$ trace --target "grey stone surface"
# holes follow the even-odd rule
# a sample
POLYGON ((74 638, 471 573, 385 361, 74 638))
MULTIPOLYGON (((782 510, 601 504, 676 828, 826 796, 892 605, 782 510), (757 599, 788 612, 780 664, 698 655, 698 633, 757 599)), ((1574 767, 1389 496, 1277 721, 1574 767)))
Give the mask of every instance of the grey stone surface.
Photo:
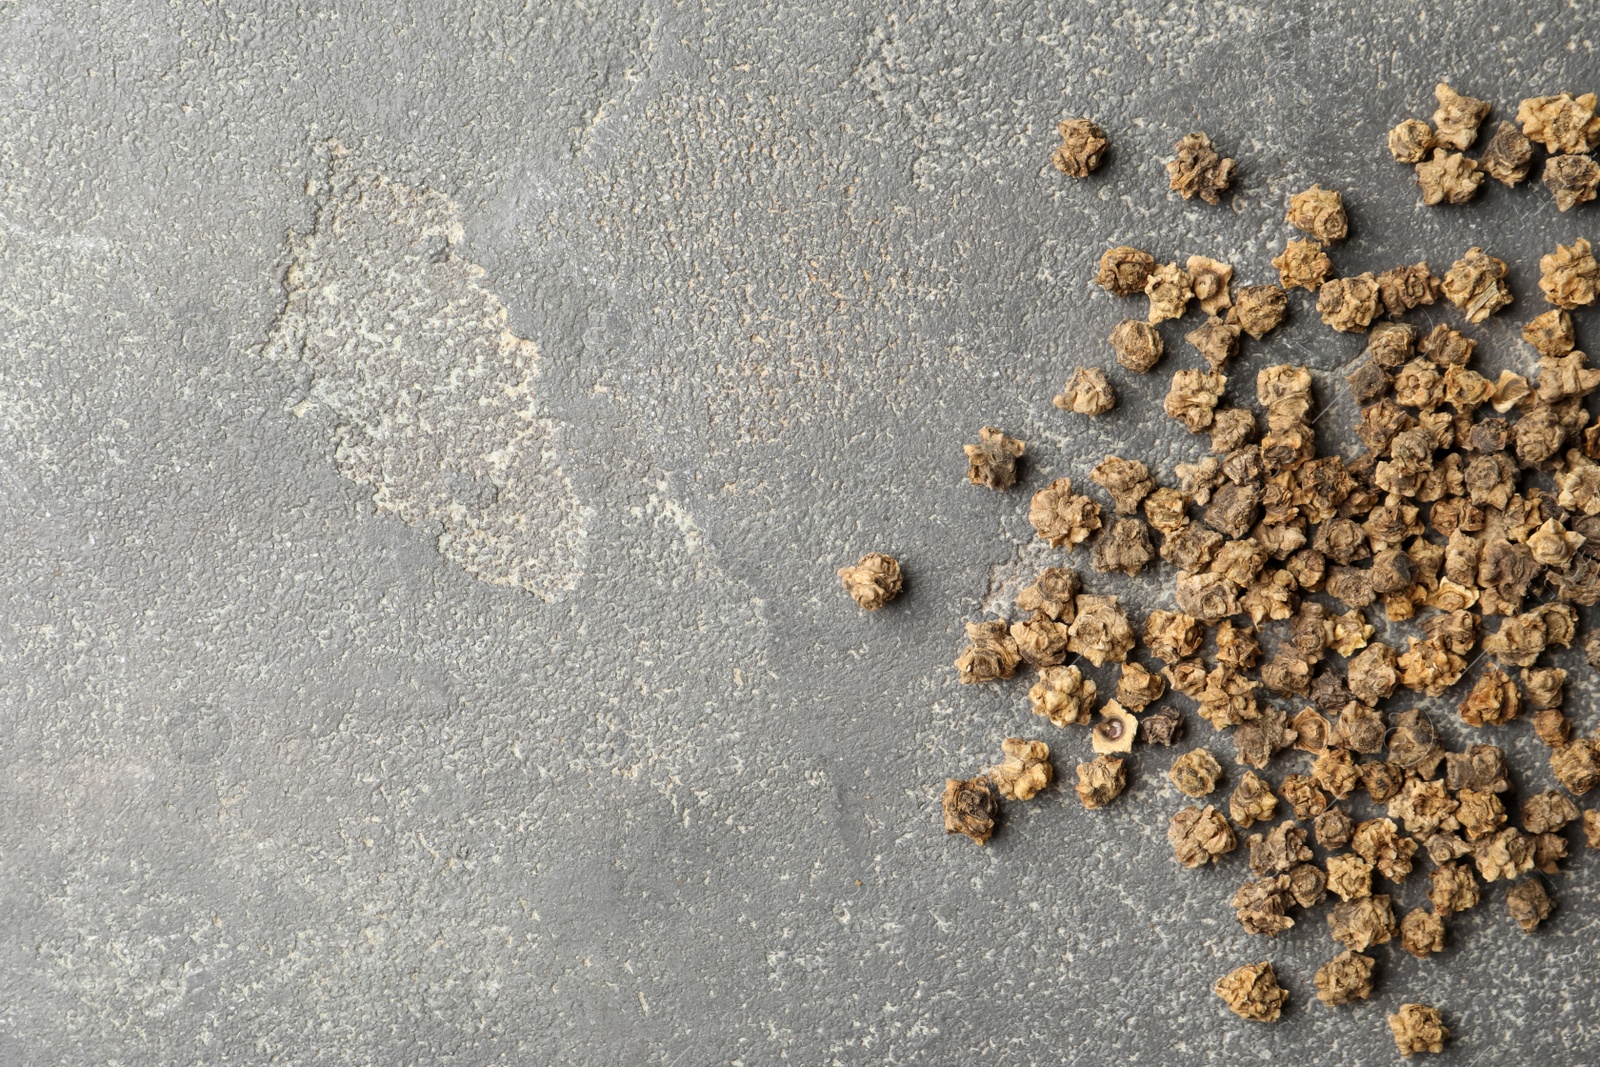
MULTIPOLYGON (((1274 942, 1244 935, 1224 906, 1243 868, 1181 872, 1163 838, 1180 799, 1161 775, 1169 753, 1136 756, 1133 788, 1111 808, 1086 814, 1065 789, 1012 808, 987 850, 940 833, 936 798, 945 775, 979 770, 1012 732, 1047 737, 1066 778, 1088 744, 1030 717, 1019 685, 960 688, 950 667, 962 625, 1040 561, 1024 516, 1030 490, 1115 448, 1135 451, 1162 474, 1203 447, 1158 411, 1181 348, 1147 381, 1114 371, 1122 406, 1091 426, 1049 405, 1071 365, 1106 361, 1105 334, 1129 310, 1089 284, 1108 242, 1232 260, 1244 282, 1268 280, 1288 194, 1316 180, 1347 190, 1354 235, 1334 256, 1345 274, 1426 258, 1441 268, 1474 243, 1512 262, 1517 304, 1477 332, 1486 366, 1530 366, 1515 329, 1538 308, 1536 256, 1595 227, 1593 205, 1560 216, 1542 188, 1492 189, 1462 210, 1425 209, 1382 139, 1400 117, 1430 114, 1439 77, 1509 113, 1523 95, 1595 88, 1595 15, 1567 4, 818 4, 47 2, 0 3, 0 568, 6 597, 0 621, 0 1061, 7 1063, 694 1064, 1383 1062, 1395 1055, 1382 1016, 1407 998, 1437 1004, 1457 1036, 1441 1064, 1572 1064, 1596 1060, 1596 860, 1582 849, 1554 883, 1561 910, 1531 938, 1506 919, 1501 890, 1449 925, 1450 950, 1427 962, 1382 949, 1374 1001, 1338 1012, 1314 1003, 1310 974, 1334 949, 1315 915, 1274 942), (367 204, 310 273, 327 316, 295 315, 307 237, 337 201, 334 139, 365 192, 390 182, 426 219, 367 204), (1215 209, 1168 195, 1161 166, 1173 140, 1200 127, 1241 162, 1236 194, 1215 209), (988 422, 1030 442, 1026 482, 1003 497, 964 484, 959 444, 988 422), (1208 990, 1218 974, 1273 958, 1294 999, 1275 1027, 1232 1019, 1208 990), (892 608, 866 617, 844 599, 833 570, 871 548, 901 556, 911 584, 892 608), (1115 145, 1096 177, 1072 183, 1048 166, 1058 119, 1094 114, 1115 145), (317 367, 269 343, 313 328, 317 367), (501 306, 517 369, 485 346, 501 306), (452 377, 451 344, 489 377, 452 377), (489 560, 450 536, 488 529, 489 560)), ((1268 362, 1303 361, 1318 370, 1330 434, 1350 413, 1334 374, 1360 346, 1323 328, 1298 293, 1290 326, 1239 362, 1234 395, 1268 362)), ((1523 722, 1503 732, 1523 789, 1550 784, 1541 749, 1523 722)), ((1142 609, 1169 601, 1161 583, 1094 578, 1142 609)), ((1591 676, 1575 671, 1573 718, 1594 730, 1591 676)))

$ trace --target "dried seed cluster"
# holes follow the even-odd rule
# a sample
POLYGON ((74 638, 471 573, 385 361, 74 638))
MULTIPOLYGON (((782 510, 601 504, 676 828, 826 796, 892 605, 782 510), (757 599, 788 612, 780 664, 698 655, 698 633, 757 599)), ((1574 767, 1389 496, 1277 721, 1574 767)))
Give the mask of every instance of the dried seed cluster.
MULTIPOLYGON (((1169 842, 1181 868, 1208 868, 1241 853, 1250 870, 1229 901, 1245 931, 1275 938, 1320 906, 1335 953, 1314 974, 1317 998, 1331 1007, 1369 999, 1382 945, 1428 959, 1448 947, 1450 917, 1476 907, 1503 881, 1507 919, 1532 934, 1557 908, 1545 876, 1559 876, 1572 829, 1600 848, 1600 811, 1583 811, 1571 800, 1600 786, 1600 738, 1581 735, 1563 712, 1567 673, 1546 658, 1578 640, 1578 608, 1600 603, 1600 430, 1584 405, 1600 378, 1578 347, 1570 312, 1596 302, 1600 266, 1583 238, 1542 257, 1539 290, 1550 307, 1521 327, 1537 364, 1490 379, 1472 368, 1478 339, 1449 324, 1424 332, 1401 318, 1445 298, 1470 325, 1512 306, 1507 264, 1477 246, 1464 251, 1440 277, 1425 262, 1341 277, 1327 251, 1350 233, 1343 194, 1316 184, 1290 197, 1285 221, 1300 232, 1272 261, 1279 283, 1234 286, 1234 264, 1198 254, 1167 262, 1124 244, 1100 256, 1094 281, 1116 298, 1146 297, 1147 313, 1118 323, 1109 342, 1122 369, 1148 375, 1167 354, 1159 323, 1197 316, 1184 338, 1205 366, 1175 369, 1162 409, 1206 444, 1166 480, 1137 459, 1107 455, 1086 472, 1099 501, 1061 476, 1031 495, 1028 520, 1054 550, 1085 547, 1095 572, 1161 575, 1176 607, 1132 615, 1118 597, 1088 592, 1077 570, 1051 565, 1015 597, 1016 616, 971 622, 956 668, 963 684, 997 683, 1028 667, 1030 711, 1056 728, 1088 727, 1091 757, 1076 765, 1076 794, 1085 810, 1110 806, 1125 791, 1138 749, 1182 741, 1190 707, 1218 737, 1168 760, 1169 842), (1317 315, 1337 334, 1362 334, 1362 347, 1344 382, 1356 404, 1359 456, 1320 455, 1314 426, 1328 387, 1302 365, 1256 366, 1253 405, 1229 390, 1244 334, 1259 342, 1283 321, 1294 288, 1311 291, 1317 315), (1519 797, 1503 751, 1490 735, 1452 751, 1418 700, 1445 698, 1472 731, 1528 729, 1547 746, 1554 789, 1519 797), (1427 874, 1424 906, 1396 906, 1418 871, 1427 874), (1226 740, 1240 771, 1224 770, 1226 740)), ((1388 135, 1394 158, 1414 166, 1426 203, 1465 203, 1487 177, 1514 186, 1532 170, 1535 144, 1549 153, 1543 174, 1563 210, 1595 195, 1600 124, 1593 95, 1532 98, 1492 129, 1477 160, 1468 158, 1491 107, 1440 83, 1432 124, 1410 118, 1388 135)), ((999 762, 970 779, 948 779, 942 806, 947 831, 987 842, 1007 801, 1030 801, 1055 778, 1046 741, 1006 737, 999 762)), ((1168 169, 1173 190, 1217 204, 1236 170, 1201 133, 1180 140, 1168 169)), ((1289 998, 1268 961, 1233 969, 1213 986, 1228 1008, 1248 1020, 1276 1021, 1289 998)), ((999 490, 1015 485, 1024 444, 989 426, 966 449, 971 482, 999 490)), ((1435 1007, 1406 1003, 1387 1019, 1400 1053, 1439 1052, 1450 1035, 1435 1007)), ((871 611, 900 591, 898 563, 874 553, 839 574, 853 597, 871 611)), ((1116 405, 1106 368, 1078 367, 1054 401, 1063 411, 1097 417, 1116 405)), ((1098 166, 1107 138, 1088 120, 1065 122, 1056 166, 1081 178, 1098 166)), ((1583 643, 1588 662, 1600 671, 1600 634, 1583 643)))

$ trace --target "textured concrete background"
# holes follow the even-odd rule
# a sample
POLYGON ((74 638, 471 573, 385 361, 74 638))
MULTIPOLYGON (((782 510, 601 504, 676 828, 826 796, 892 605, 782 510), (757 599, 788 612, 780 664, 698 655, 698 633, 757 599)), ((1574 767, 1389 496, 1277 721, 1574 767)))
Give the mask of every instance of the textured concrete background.
MULTIPOLYGON (((1441 269, 1472 243, 1512 262, 1517 305, 1477 333, 1487 367, 1531 365, 1514 331, 1537 310, 1537 254, 1594 229, 1594 205, 1560 216, 1542 188, 1491 188, 1465 209, 1426 209, 1382 142, 1395 120, 1431 114, 1438 77, 1509 112, 1523 95, 1594 88, 1600 19, 1569 4, 1137 4, 1126 12, 1073 4, 275 3, 0 1, 0 508, 0 763, 0 1062, 45 1063, 697 1064, 1386 1062, 1395 1056, 1382 1016, 1406 998, 1438 1004, 1457 1037, 1442 1064, 1594 1063, 1600 863, 1582 849, 1555 883, 1561 911, 1531 938, 1509 923, 1500 890, 1450 924, 1450 950, 1426 962, 1383 948, 1374 1001, 1338 1012, 1314 1003, 1310 972, 1335 950, 1318 915, 1274 942, 1243 934, 1225 906, 1244 865, 1187 873, 1172 862, 1163 827, 1181 800, 1160 775, 1172 752, 1136 757, 1133 788, 1109 810, 1086 814, 1067 790, 1018 806, 987 850, 941 834, 936 799, 944 776, 981 769, 1010 732, 1048 738, 1067 776, 1088 742, 1030 717, 1021 685, 959 688, 950 665, 963 623, 1043 562, 1024 518, 1029 491, 1118 447, 1146 453, 1162 476, 1204 446, 1158 412, 1174 356, 1147 382, 1114 372, 1123 406, 1089 429, 1049 405, 1071 365, 1108 360, 1104 336, 1130 309, 1089 285, 1107 243, 1231 259, 1244 283, 1269 280, 1288 194, 1316 180, 1345 189, 1355 234, 1334 258, 1343 274, 1427 258, 1441 269), (1175 138, 1201 127, 1241 163, 1236 194, 1216 209, 1166 193, 1162 165, 1175 138), (1227 968, 1274 958, 1293 1004, 1275 1027, 1229 1017, 1208 987, 1227 968), (960 444, 987 422, 1029 441, 1029 475, 1007 496, 965 485, 960 444), (890 610, 865 617, 838 590, 833 569, 871 548, 902 556, 911 588, 890 610), (1048 166, 1058 119, 1095 115, 1115 145, 1096 177, 1071 183, 1048 166)), ((1233 396, 1248 400, 1257 367, 1287 360, 1336 371, 1360 346, 1323 328, 1297 293, 1291 325, 1239 361, 1233 396)), ((1549 785, 1541 749, 1523 722, 1503 732, 1521 788, 1549 785)), ((1146 608, 1169 602, 1160 582, 1092 579, 1146 608)), ((1584 676, 1571 711, 1581 730, 1596 727, 1584 676)), ((1351 413, 1325 374, 1330 430, 1351 413)))

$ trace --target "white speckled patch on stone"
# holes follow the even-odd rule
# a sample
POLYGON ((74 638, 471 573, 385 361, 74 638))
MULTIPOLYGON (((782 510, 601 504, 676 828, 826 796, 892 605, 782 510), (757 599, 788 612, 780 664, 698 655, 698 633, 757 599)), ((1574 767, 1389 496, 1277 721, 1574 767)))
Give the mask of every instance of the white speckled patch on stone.
POLYGON ((333 415, 333 463, 345 478, 372 489, 374 505, 419 528, 437 530, 437 549, 474 577, 493 585, 516 586, 549 600, 572 588, 582 568, 585 515, 554 455, 553 422, 535 415, 536 346, 508 330, 506 307, 480 281, 484 271, 456 254, 462 231, 456 206, 444 194, 409 187, 358 165, 345 150, 334 144, 313 230, 294 239, 285 282, 287 301, 263 351, 268 358, 302 364, 312 376, 298 415, 324 408, 333 415))

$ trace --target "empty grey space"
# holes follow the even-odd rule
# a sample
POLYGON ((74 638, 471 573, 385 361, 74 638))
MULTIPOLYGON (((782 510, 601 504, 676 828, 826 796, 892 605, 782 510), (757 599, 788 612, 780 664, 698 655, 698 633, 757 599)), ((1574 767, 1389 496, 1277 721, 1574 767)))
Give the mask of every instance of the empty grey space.
MULTIPOLYGON (((1241 284, 1273 280, 1288 195, 1317 181, 1344 190, 1353 236, 1332 254, 1341 275, 1427 259, 1439 273, 1472 244, 1510 262, 1515 305, 1478 329, 1480 370, 1534 368, 1517 330, 1539 310, 1537 257, 1595 229, 1595 204, 1560 215, 1544 188, 1489 185, 1470 206, 1428 209, 1383 140, 1400 118, 1431 116, 1440 78, 1510 116, 1523 96, 1595 89, 1600 17, 1569 4, 988 4, 181 2, 0 1, 0 1054, 6 1064, 1347 1064, 1397 1061, 1384 1016, 1408 999, 1439 1006, 1455 1036, 1439 1064, 1594 1063, 1600 859, 1574 842, 1552 921, 1529 937, 1505 916, 1503 883, 1449 924, 1447 952, 1422 962, 1384 946, 1372 1001, 1337 1011, 1315 1002, 1311 973, 1336 951, 1318 911, 1275 940, 1245 935, 1226 906, 1246 865, 1182 871, 1164 838, 1181 798, 1163 776, 1171 757, 1211 736, 1194 712, 1179 750, 1135 750, 1130 790, 1104 811, 1084 812, 1069 788, 1090 739, 1031 716, 1026 683, 957 685, 962 628, 1049 560, 1075 566, 1138 613, 1171 604, 1170 574, 1116 580, 1031 542, 1030 492, 1113 451, 1146 460, 1161 479, 1208 447, 1159 409, 1193 319, 1163 326, 1171 355, 1146 379, 1111 367, 1120 406, 1092 423, 1050 405, 1072 366, 1111 365, 1110 327, 1144 311, 1091 285, 1097 256, 1112 243, 1231 261, 1241 284), (942 781, 992 764, 1008 734, 1048 740, 1059 785, 1007 815, 987 849, 941 831, 942 781), (1198 128, 1239 161, 1239 183, 1216 208, 1168 192, 1163 165, 1176 138, 1198 128), (1229 968, 1271 958, 1293 999, 1277 1025, 1234 1019, 1209 988, 1229 968), (961 446, 988 423, 1028 442, 1024 483, 1004 495, 966 484, 961 446), (904 561, 907 594, 872 616, 848 602, 834 570, 872 549, 904 561), (1114 145, 1097 175, 1072 182, 1049 166, 1059 119, 1093 115, 1114 145)), ((1354 453, 1344 369, 1363 341, 1327 330, 1296 291, 1288 324, 1231 365, 1229 397, 1248 403, 1261 366, 1300 362, 1316 370, 1324 445, 1354 453)), ((1524 720, 1497 731, 1523 795, 1553 786, 1543 748, 1524 720)), ((1566 652, 1575 727, 1595 731, 1594 673, 1566 652)), ((1427 704, 1452 748, 1467 744, 1457 690, 1427 704)), ((1579 347, 1600 343, 1593 311, 1577 314, 1579 347)), ((1422 902, 1425 862, 1396 903, 1422 902)), ((1460 323, 1447 305, 1412 318, 1460 323)), ((1306 757, 1280 754, 1273 781, 1306 757)))

